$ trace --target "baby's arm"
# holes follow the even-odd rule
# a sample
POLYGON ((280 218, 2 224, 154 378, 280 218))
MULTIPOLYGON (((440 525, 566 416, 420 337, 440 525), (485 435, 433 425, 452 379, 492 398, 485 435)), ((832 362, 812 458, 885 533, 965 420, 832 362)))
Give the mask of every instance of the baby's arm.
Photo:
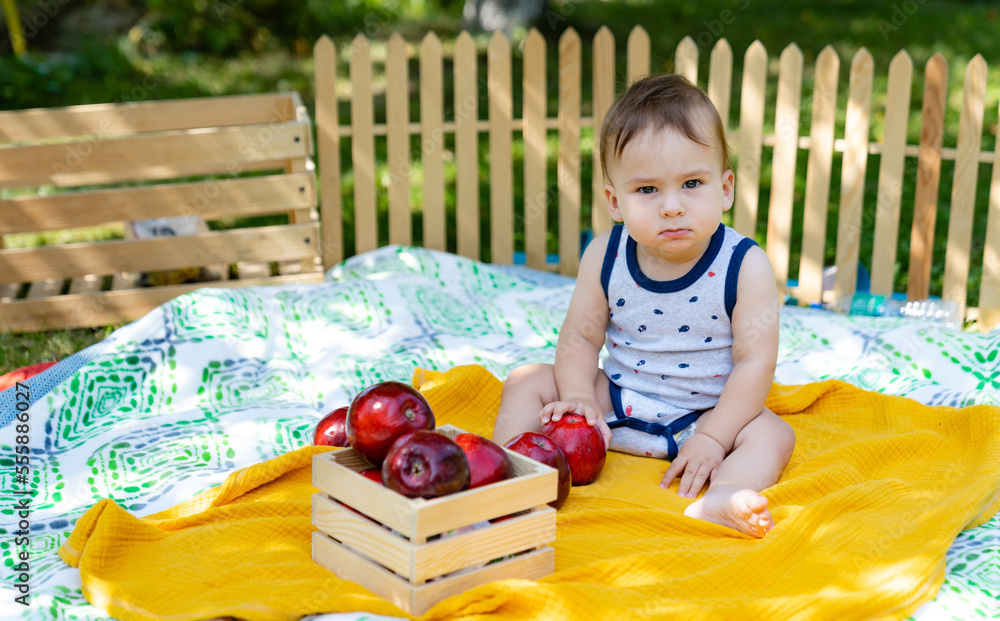
POLYGON ((545 405, 539 416, 542 423, 560 419, 563 414, 573 412, 583 415, 591 425, 597 425, 608 444, 611 433, 604 420, 605 412, 600 411, 594 391, 595 376, 598 371, 599 354, 604 344, 609 314, 607 302, 600 279, 605 254, 610 233, 599 235, 590 243, 582 257, 577 279, 565 320, 559 334, 555 359, 554 372, 560 400, 545 405))
POLYGON ((763 410, 764 404, 773 382, 778 350, 780 305, 773 270, 767 255, 759 247, 753 246, 747 253, 743 261, 738 282, 737 301, 732 317, 733 344, 732 348, 733 368, 715 409, 717 413, 697 431, 709 436, 721 445, 727 454, 732 450, 737 434, 763 410))

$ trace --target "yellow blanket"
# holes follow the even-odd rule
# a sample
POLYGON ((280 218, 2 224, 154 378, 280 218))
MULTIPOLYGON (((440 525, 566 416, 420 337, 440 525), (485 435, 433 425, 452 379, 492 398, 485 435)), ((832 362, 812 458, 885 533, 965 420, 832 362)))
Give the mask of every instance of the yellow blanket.
MULTIPOLYGON (((424 618, 559 619, 681 618, 686 619, 842 619, 905 618, 936 593, 943 580, 945 553, 959 531, 986 522, 1000 507, 1000 409, 982 406, 961 409, 923 406, 911 400, 865 392, 838 381, 792 387, 774 386, 767 405, 793 425, 799 438, 792 460, 778 484, 766 491, 777 525, 767 537, 757 541, 725 528, 681 515, 689 500, 657 487, 665 462, 612 453, 598 482, 574 489, 558 515, 555 574, 536 582, 511 579, 481 586, 437 604, 424 618)), ((308 613, 362 611, 405 617, 403 612, 356 585, 339 579, 310 560, 311 457, 324 448, 306 447, 231 474, 223 484, 171 509, 140 520, 106 499, 82 516, 60 553, 65 562, 80 568, 83 591, 89 601, 121 619, 198 619, 229 616, 260 620, 293 619, 308 613)), ((459 367, 444 375, 418 371, 413 380, 430 401, 439 421, 489 436, 502 385, 481 367, 459 367)))

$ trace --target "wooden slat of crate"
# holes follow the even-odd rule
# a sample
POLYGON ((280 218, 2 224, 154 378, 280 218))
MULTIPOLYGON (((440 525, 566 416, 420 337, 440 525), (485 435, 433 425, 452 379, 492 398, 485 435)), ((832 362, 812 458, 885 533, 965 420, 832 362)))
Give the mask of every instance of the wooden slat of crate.
POLYGON ((295 118, 287 114, 284 102, 291 95, 287 93, 266 93, 261 94, 208 97, 173 100, 84 105, 61 108, 46 108, 0 112, 0 142, 26 142, 85 135, 109 136, 205 127, 217 127, 290 121, 295 118))
POLYGON ((247 281, 222 281, 137 289, 116 290, 91 294, 64 295, 34 300, 15 300, 0 305, 0 326, 14 332, 36 331, 56 328, 61 329, 101 326, 130 321, 141 317, 158 306, 180 295, 202 287, 229 287, 321 282, 322 273, 293 276, 283 276, 247 281))
POLYGON ((235 172, 284 167, 284 160, 303 155, 307 146, 308 124, 293 122, 274 127, 270 124, 220 128, 187 130, 68 143, 6 147, 0 148, 0 187, 30 187, 48 184, 63 186, 110 183, 144 179, 161 179, 208 174, 231 174, 235 172))
POLYGON ((34 279, 68 278, 90 274, 104 274, 131 271, 166 270, 217 263, 255 262, 297 259, 317 255, 318 224, 263 227, 211 232, 188 236, 132 241, 111 241, 25 249, 11 249, 0 251, 0 282, 15 282, 34 279))
POLYGON ((421 584, 430 579, 461 569, 486 563, 497 558, 535 548, 554 541, 556 534, 556 511, 548 507, 464 533, 416 545, 340 504, 324 494, 314 494, 313 499, 313 524, 326 534, 351 547, 384 566, 406 577, 414 584, 421 584))
POLYGON ((535 580, 551 574, 554 570, 554 549, 546 546, 510 559, 490 564, 480 569, 442 578, 419 586, 413 586, 396 574, 359 554, 333 539, 318 531, 313 533, 313 559, 343 579, 355 582, 411 614, 421 615, 441 600, 464 592, 477 586, 502 579, 520 579, 535 580))
POLYGON ((4 218, 0 220, 0 234, 80 228, 139 219, 198 215, 206 219, 259 215, 285 212, 289 208, 307 207, 316 203, 314 175, 301 173, 216 180, 38 196, 24 196, 0 201, 4 218))

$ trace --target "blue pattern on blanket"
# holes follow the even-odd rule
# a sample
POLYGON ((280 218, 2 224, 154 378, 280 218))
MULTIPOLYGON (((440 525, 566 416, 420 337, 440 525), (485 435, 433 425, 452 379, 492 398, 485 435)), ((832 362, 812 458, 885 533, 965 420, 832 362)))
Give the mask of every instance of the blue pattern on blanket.
MULTIPOLYGON (((552 362, 558 334, 574 284, 570 278, 513 266, 492 266, 429 250, 391 246, 356 257, 332 269, 325 284, 236 289, 205 288, 177 298, 29 381, 36 404, 30 410, 32 457, 32 607, 25 609, 7 597, 0 604, 0 617, 104 619, 81 597, 77 571, 65 565, 55 553, 82 514, 99 499, 108 497, 140 516, 161 511, 221 482, 229 472, 308 444, 315 421, 365 387, 382 380, 409 380, 415 367, 443 370, 462 364, 481 364, 500 378, 527 362, 552 362)), ((778 382, 789 384, 839 378, 870 390, 908 396, 928 404, 961 406, 976 403, 1000 404, 999 331, 984 335, 952 331, 904 320, 850 318, 807 309, 782 309, 778 382)), ((937 598, 917 612, 917 618, 968 619, 1000 593, 1000 517, 958 536, 947 558, 947 579, 937 598)), ((17 519, 12 509, 20 484, 13 479, 10 459, 5 464, 0 502, 0 545, 9 568, 17 519)), ((0 393, 0 452, 12 456, 14 442, 12 390, 0 393)), ((4 573, 4 588, 13 586, 11 572, 4 573)))

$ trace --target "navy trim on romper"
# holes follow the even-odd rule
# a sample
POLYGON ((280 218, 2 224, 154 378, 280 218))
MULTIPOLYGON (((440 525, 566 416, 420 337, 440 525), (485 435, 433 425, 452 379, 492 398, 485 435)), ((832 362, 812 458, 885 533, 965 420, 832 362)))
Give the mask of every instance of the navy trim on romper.
POLYGON ((751 247, 758 244, 752 239, 748 238, 744 238, 737 245, 734 250, 728 267, 725 285, 724 302, 727 314, 732 320, 732 313, 737 301, 737 289, 739 274, 742 262, 746 253, 751 247))
POLYGON ((601 282, 606 298, 608 297, 608 291, 611 273, 620 243, 620 240, 624 227, 621 223, 612 228, 602 266, 601 277, 601 282))
POLYGON ((674 435, 685 429, 697 421, 706 410, 693 411, 678 418, 666 425, 642 420, 626 416, 622 405, 621 388, 609 379, 609 391, 616 419, 607 425, 611 429, 622 427, 644 432, 653 435, 658 435, 666 438, 668 443, 668 461, 673 461, 677 456, 679 450, 674 435))
POLYGON ((686 274, 674 280, 662 281, 651 279, 643 273, 638 263, 637 254, 637 244, 633 238, 629 237, 626 243, 626 256, 628 269, 635 282, 643 288, 656 293, 671 293, 681 291, 691 285, 706 272, 719 253, 725 236, 725 227, 721 222, 718 228, 713 234, 708 248, 693 268, 686 274))

